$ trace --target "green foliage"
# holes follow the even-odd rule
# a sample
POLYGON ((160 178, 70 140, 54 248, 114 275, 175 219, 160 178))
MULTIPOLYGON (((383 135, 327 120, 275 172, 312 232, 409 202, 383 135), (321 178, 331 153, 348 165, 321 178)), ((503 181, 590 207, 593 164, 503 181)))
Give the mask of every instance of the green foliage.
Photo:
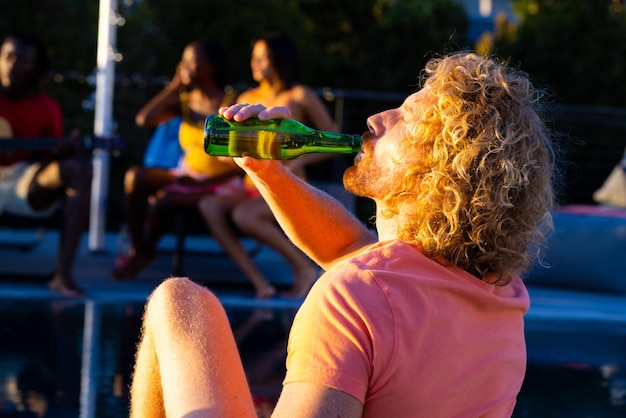
MULTIPOLYGON (((409 92, 415 89, 419 71, 430 56, 446 49, 456 49, 467 46, 465 34, 468 23, 463 7, 453 0, 247 0, 219 3, 196 0, 173 2, 169 0, 117 0, 118 12, 124 23, 117 28, 116 49, 124 58, 114 66, 117 77, 114 113, 122 135, 146 137, 148 133, 137 130, 133 122, 134 114, 173 74, 185 45, 193 39, 204 38, 216 40, 227 48, 229 61, 229 83, 243 88, 252 84, 249 65, 251 39, 267 31, 282 31, 294 37, 300 49, 303 82, 311 86, 409 92)), ((66 76, 51 83, 51 92, 63 105, 67 128, 78 126, 89 132, 93 120, 93 110, 82 108, 82 102, 89 102, 95 88, 93 76, 95 71, 99 2, 95 0, 22 0, 13 7, 5 9, 0 17, 0 32, 16 27, 34 32, 44 39, 49 48, 54 73, 66 76)))
POLYGON ((267 31, 282 31, 293 37, 300 48, 304 82, 309 85, 377 89, 404 89, 425 61, 426 51, 438 52, 445 48, 451 38, 463 45, 467 22, 464 10, 453 0, 436 0, 417 2, 409 0, 307 0, 254 0, 221 3, 219 7, 200 0, 190 0, 173 8, 169 0, 146 0, 130 16, 125 27, 121 28, 118 45, 127 58, 119 65, 122 72, 148 75, 171 74, 185 44, 195 37, 214 38, 229 49, 231 83, 250 83, 249 61, 250 43, 253 38, 267 31))
POLYGON ((4 7, 0 16, 0 31, 3 35, 8 29, 17 29, 34 33, 41 37, 45 41, 50 53, 53 67, 59 72, 74 71, 82 73, 88 73, 92 71, 95 62, 96 52, 98 12, 98 1, 38 0, 22 0, 8 7, 4 7))
POLYGON ((381 55, 376 57, 369 55, 374 61, 400 64, 381 67, 383 72, 381 76, 384 88, 396 91, 414 90, 418 82, 419 71, 423 68, 428 59, 443 52, 454 51, 468 47, 465 35, 468 27, 468 21, 464 10, 453 1, 447 0, 440 0, 428 2, 423 2, 408 0, 398 0, 391 3, 394 7, 388 7, 381 25, 382 30, 379 37, 385 40, 380 50, 381 55))
POLYGON ((578 104, 626 106, 626 84, 622 81, 626 70, 626 15, 622 1, 610 0, 513 0, 514 9, 520 18, 520 23, 515 30, 509 32, 503 31, 496 41, 496 51, 499 55, 510 58, 513 63, 519 62, 522 69, 528 72, 538 81, 552 88, 559 98, 564 102, 578 104))
POLYGON ((67 75, 62 84, 50 83, 50 92, 62 105, 65 117, 65 126, 69 129, 78 127, 84 132, 92 132, 93 114, 84 112, 80 104, 93 91, 87 83, 87 76, 93 72, 96 60, 98 9, 98 1, 36 0, 22 0, 9 7, 4 7, 0 19, 0 32, 3 36, 8 30, 16 29, 36 34, 43 40, 48 48, 53 72, 67 75))
POLYGON ((162 75, 171 76, 185 45, 194 39, 213 39, 229 49, 230 82, 250 81, 249 61, 250 44, 253 37, 270 30, 283 30, 298 39, 304 21, 297 13, 297 1, 273 0, 249 0, 245 2, 228 2, 216 3, 197 0, 192 0, 174 4, 168 0, 146 0, 135 8, 128 18, 125 26, 120 28, 118 45, 127 58, 120 64, 120 70, 126 73, 135 73, 147 76, 162 75))
MULTIPOLYGON (((116 29, 116 48, 123 58, 115 67, 116 78, 113 113, 118 132, 126 141, 126 152, 112 159, 108 215, 114 221, 123 218, 122 183, 124 171, 132 164, 140 164, 150 133, 134 124, 134 115, 172 76, 186 44, 194 39, 205 38, 219 41, 228 51, 229 70, 228 82, 241 89, 252 85, 249 63, 252 39, 268 31, 281 31, 293 37, 299 47, 303 82, 311 86, 386 91, 411 92, 415 90, 419 70, 430 56, 444 50, 467 46, 465 39, 467 20, 463 8, 453 0, 248 0, 217 2, 190 0, 179 2, 168 0, 117 0, 118 10, 123 24, 116 29)), ((4 8, 0 17, 0 33, 13 27, 39 34, 49 48, 54 76, 48 92, 62 104, 66 131, 78 127, 85 134, 93 131, 94 114, 93 110, 99 5, 99 0, 22 0, 4 8)), ((347 100, 344 118, 355 122, 351 124, 345 121, 343 126, 351 131, 363 130, 365 117, 389 105, 379 100, 347 100)))

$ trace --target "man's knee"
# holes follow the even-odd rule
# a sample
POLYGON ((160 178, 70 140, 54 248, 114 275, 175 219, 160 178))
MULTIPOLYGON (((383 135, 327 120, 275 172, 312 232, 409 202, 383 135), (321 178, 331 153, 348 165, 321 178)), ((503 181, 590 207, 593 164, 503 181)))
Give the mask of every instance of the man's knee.
POLYGON ((210 293, 207 289, 197 284, 185 277, 171 277, 162 282, 152 293, 149 298, 149 304, 154 304, 156 299, 161 303, 175 303, 187 300, 199 292, 205 292, 210 293))
POLYGON ((60 164, 56 161, 51 161, 46 164, 41 166, 38 170, 33 179, 33 183, 43 188, 50 189, 59 189, 63 186, 62 180, 61 169, 60 164))
POLYGON ((174 277, 166 280, 157 287, 150 296, 148 302, 146 309, 146 321, 154 320, 163 323, 163 321, 178 323, 179 322, 184 323, 190 321, 194 321, 194 317, 207 315, 212 309, 223 309, 217 297, 205 287, 201 286, 186 278, 180 277, 174 277))

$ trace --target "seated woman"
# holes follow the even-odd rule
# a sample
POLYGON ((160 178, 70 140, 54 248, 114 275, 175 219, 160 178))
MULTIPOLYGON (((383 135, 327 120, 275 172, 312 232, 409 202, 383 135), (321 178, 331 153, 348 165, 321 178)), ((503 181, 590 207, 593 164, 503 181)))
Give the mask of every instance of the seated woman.
POLYGON ((142 108, 135 118, 140 127, 153 127, 177 116, 183 117, 179 132, 179 141, 184 154, 177 168, 171 169, 152 167, 131 167, 125 175, 124 184, 129 235, 131 240, 131 252, 126 263, 116 266, 111 275, 112 279, 122 280, 134 277, 154 259, 156 246, 164 231, 172 211, 187 208, 195 209, 201 196, 212 193, 229 194, 229 181, 239 181, 240 170, 232 162, 220 160, 205 153, 203 144, 204 132, 203 127, 206 116, 217 113, 218 108, 233 103, 234 95, 226 93, 224 88, 225 68, 225 57, 221 48, 214 43, 203 41, 194 41, 186 46, 174 77, 168 85, 142 108))
MULTIPOLYGON (((200 211, 213 235, 255 287, 257 298, 269 298, 275 295, 276 290, 264 276, 241 244, 232 225, 246 235, 266 244, 283 255, 293 269, 293 284, 289 297, 303 298, 320 273, 320 269, 290 241, 276 223, 274 216, 268 206, 247 177, 244 177, 244 194, 224 196, 215 194, 203 197, 199 203, 200 211)), ((258 86, 244 92, 237 98, 237 103, 260 103, 266 106, 285 106, 290 109, 292 118, 322 130, 329 131, 337 130, 331 117, 318 96, 312 89, 299 83, 298 59, 296 47, 291 39, 281 34, 270 34, 257 38, 253 43, 251 62, 252 75, 258 86)), ((330 158, 329 154, 312 154, 284 163, 298 177, 305 178, 305 166, 330 158)))

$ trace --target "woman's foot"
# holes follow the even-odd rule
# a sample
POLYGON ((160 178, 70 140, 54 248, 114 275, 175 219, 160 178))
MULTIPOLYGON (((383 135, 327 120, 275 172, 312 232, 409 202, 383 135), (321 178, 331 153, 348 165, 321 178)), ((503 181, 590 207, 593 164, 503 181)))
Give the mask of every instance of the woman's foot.
POLYGON ((52 280, 48 283, 48 287, 50 290, 58 293, 65 297, 71 298, 75 298, 80 297, 85 295, 85 291, 78 286, 72 279, 64 280, 60 275, 55 275, 52 280))
POLYGON ((118 266, 111 271, 110 275, 112 279, 117 280, 123 280, 130 279, 135 277, 148 265, 154 260, 154 256, 150 256, 144 255, 136 254, 129 257, 127 261, 123 264, 118 266))

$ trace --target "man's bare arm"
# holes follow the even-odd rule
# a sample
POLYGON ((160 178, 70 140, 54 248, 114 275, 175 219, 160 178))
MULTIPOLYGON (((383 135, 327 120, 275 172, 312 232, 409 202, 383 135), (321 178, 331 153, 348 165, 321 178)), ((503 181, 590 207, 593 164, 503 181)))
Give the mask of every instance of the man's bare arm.
MULTIPOLYGON (((257 187, 274 214, 277 220, 289 238, 303 251, 323 268, 327 269, 336 261, 347 257, 364 246, 376 242, 376 236, 369 230, 339 202, 324 192, 310 185, 293 175, 278 161, 256 160, 250 157, 236 158, 237 163, 246 171, 257 187)), ((223 116, 239 121, 255 116, 264 119, 289 117, 289 109, 282 107, 273 107, 266 110, 261 105, 236 105, 219 111, 223 116)))

